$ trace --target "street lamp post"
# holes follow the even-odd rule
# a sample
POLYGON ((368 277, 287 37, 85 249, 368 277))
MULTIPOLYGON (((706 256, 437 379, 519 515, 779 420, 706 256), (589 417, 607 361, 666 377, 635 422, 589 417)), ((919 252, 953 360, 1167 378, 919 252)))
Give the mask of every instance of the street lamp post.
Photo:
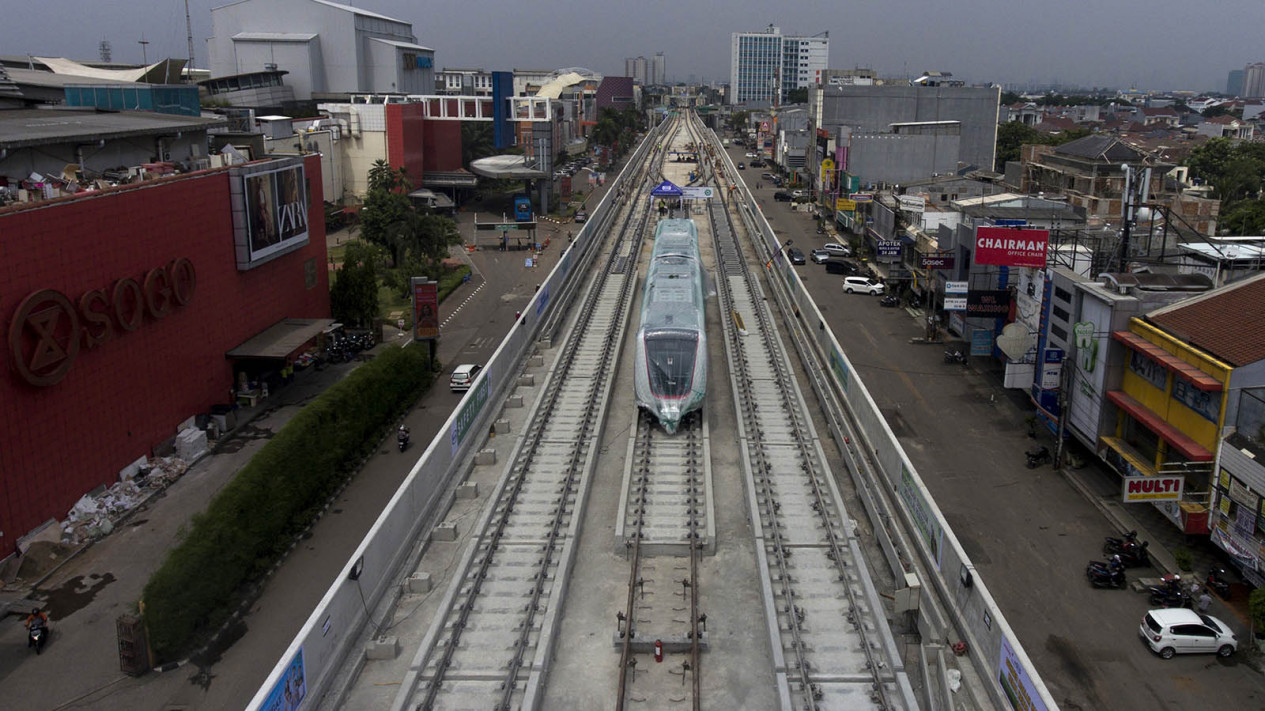
POLYGON ((150 42, 142 38, 137 42, 142 46, 143 56, 143 65, 147 67, 148 66, 147 57, 147 46, 150 42))

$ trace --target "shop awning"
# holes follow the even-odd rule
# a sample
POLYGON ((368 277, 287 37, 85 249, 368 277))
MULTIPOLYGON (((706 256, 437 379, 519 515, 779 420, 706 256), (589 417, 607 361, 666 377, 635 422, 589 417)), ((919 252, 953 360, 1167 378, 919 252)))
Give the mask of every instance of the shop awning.
POLYGON ((1111 336, 1130 348, 1140 352, 1154 360, 1166 369, 1174 372, 1188 380, 1198 389, 1211 392, 1223 390, 1222 383, 1193 365, 1173 355, 1139 335, 1129 331, 1114 331, 1111 336))
POLYGON ((304 347, 319 334, 335 322, 331 319, 297 319, 282 320, 226 353, 227 358, 258 358, 283 360, 291 356, 304 347))
POLYGON ((1192 461, 1213 461, 1214 454, 1165 421, 1157 414, 1147 408, 1138 401, 1122 391, 1108 391, 1107 398, 1113 403, 1178 450, 1183 456, 1192 461))

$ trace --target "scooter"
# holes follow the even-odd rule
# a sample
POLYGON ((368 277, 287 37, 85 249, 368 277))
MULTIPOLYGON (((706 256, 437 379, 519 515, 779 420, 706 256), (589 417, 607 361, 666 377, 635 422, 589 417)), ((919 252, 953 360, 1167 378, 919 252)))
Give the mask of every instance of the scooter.
POLYGON ((1149 600, 1150 604, 1165 607, 1191 607, 1193 603, 1190 595, 1181 588, 1179 575, 1169 574, 1161 578, 1161 586, 1148 586, 1149 600))
POLYGON ((883 307, 898 307, 901 301, 900 297, 894 294, 887 294, 879 300, 879 305, 883 307))
POLYGON ((944 352, 944 363, 955 363, 965 365, 968 363, 965 355, 960 349, 950 349, 945 351, 944 352))
POLYGON ((406 431, 402 430, 397 432, 397 442, 400 452, 404 452, 407 447, 408 447, 410 438, 410 433, 406 431))
POLYGON ((49 629, 42 619, 37 618, 32 621, 28 630, 28 646, 33 647, 37 655, 41 653, 49 632, 49 629))
POLYGON ((1230 599, 1231 593, 1230 583, 1227 576, 1225 569, 1220 567, 1215 567, 1210 570, 1205 582, 1207 586, 1214 591, 1217 595, 1226 600, 1230 599))
POLYGON ((1104 537, 1103 554, 1109 556, 1118 553, 1124 548, 1136 545, 1137 541, 1137 530, 1130 530, 1122 538, 1110 537, 1104 537))
POLYGON ((1127 583, 1124 571, 1121 567, 1114 567, 1109 563, 1101 561, 1090 561, 1086 568, 1086 574, 1089 581, 1094 587, 1106 587, 1125 588, 1127 583))
POLYGON ((1052 456, 1049 449, 1043 445, 1036 449, 1026 451, 1026 465, 1028 469, 1033 469, 1042 464, 1052 462, 1052 456))

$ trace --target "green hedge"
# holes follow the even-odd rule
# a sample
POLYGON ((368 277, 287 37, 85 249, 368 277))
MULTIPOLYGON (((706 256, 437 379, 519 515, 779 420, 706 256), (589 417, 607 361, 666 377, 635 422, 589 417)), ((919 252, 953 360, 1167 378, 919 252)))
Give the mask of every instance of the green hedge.
POLYGON ((246 585, 256 581, 284 555, 294 536, 308 526, 330 496, 355 472, 361 460, 372 452, 382 435, 433 380, 426 347, 390 348, 356 369, 307 405, 267 443, 211 502, 206 511, 195 516, 182 542, 171 552, 143 589, 144 617, 152 649, 160 661, 172 661, 188 653, 226 620, 246 585))

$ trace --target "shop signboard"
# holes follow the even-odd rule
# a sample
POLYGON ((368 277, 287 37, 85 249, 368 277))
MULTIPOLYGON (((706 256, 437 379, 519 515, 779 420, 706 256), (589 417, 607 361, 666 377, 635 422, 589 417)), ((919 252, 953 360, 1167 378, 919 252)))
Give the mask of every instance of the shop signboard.
POLYGON ((413 336, 415 340, 431 340, 439 338, 438 303, 438 283, 424 278, 414 277, 412 281, 414 317, 414 332, 413 336))
POLYGON ((849 196, 850 199, 857 203, 866 203, 873 202, 873 194, 866 194, 854 193, 849 196))
POLYGON ((304 166, 301 162, 283 167, 244 175, 242 180, 246 206, 246 231, 250 262, 254 262, 308 243, 308 213, 306 180, 304 166))
POLYGON ((1161 475, 1159 476, 1131 476, 1122 478, 1122 499, 1124 503, 1140 502, 1175 501, 1181 501, 1184 488, 1184 475, 1161 475))
POLYGON ((877 255, 880 257, 890 257, 900 258, 902 247, 900 240, 886 240, 880 239, 877 244, 877 255))
POLYGON ((970 354, 972 357, 979 356, 990 356, 993 351, 993 332, 986 329, 976 329, 971 332, 970 354))
POLYGON ((710 200, 715 196, 715 188, 710 186, 698 187, 693 187, 687 186, 681 188, 683 198, 687 199, 710 200))
POLYGON ((954 269, 955 264, 955 256, 947 253, 919 254, 919 265, 921 269, 940 270, 954 269))
POLYGON ((1018 267, 1045 268, 1049 231, 1045 230, 991 227, 978 227, 976 233, 974 263, 1018 267))
POLYGON ((925 212, 926 197, 919 195, 901 195, 897 197, 899 209, 907 211, 918 212, 925 212))
POLYGON ((836 211, 852 211, 856 210, 857 204, 854 200, 843 198, 838 198, 836 201, 836 211))
POLYGON ((944 293, 944 311, 965 311, 967 307, 968 281, 946 281, 944 293))
POLYGON ((1009 315, 1010 309, 1010 292, 1006 290, 970 290, 967 295, 967 306, 966 311, 968 317, 1005 317, 1009 315))
POLYGON ((1046 348, 1044 355, 1042 365, 1040 384, 1041 389, 1048 390, 1056 389, 1059 387, 1065 351, 1058 348, 1046 348))

